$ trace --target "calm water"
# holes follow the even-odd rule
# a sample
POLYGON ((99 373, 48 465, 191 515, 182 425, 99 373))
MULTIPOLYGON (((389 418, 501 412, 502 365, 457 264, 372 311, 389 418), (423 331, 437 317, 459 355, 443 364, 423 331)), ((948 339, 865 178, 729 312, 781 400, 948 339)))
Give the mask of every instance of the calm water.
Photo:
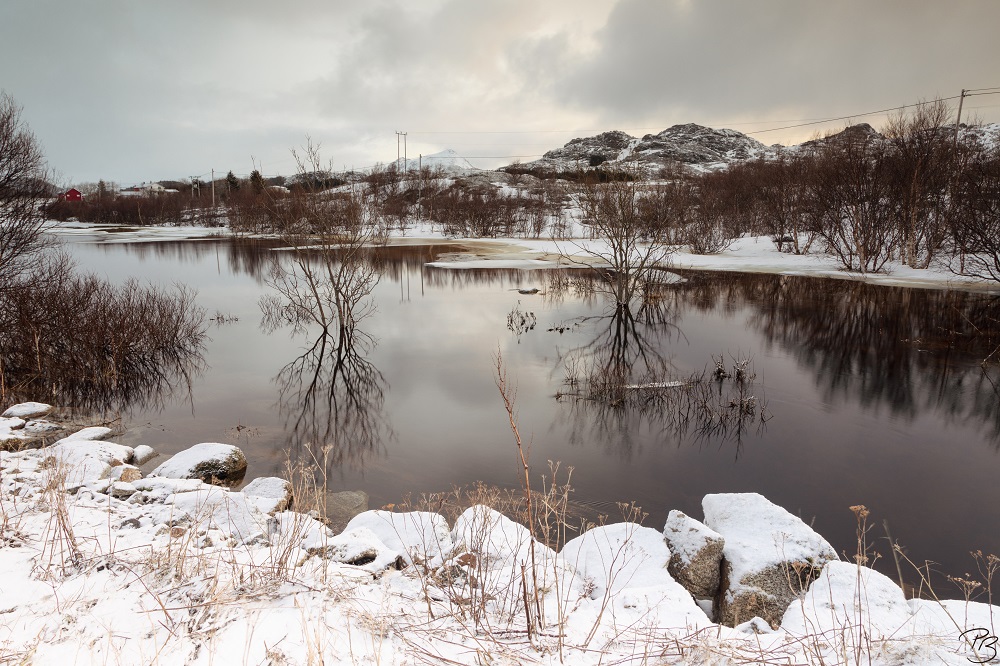
POLYGON ((512 270, 448 270, 425 266, 441 252, 455 252, 455 246, 391 248, 381 257, 383 274, 372 296, 377 310, 359 324, 359 342, 349 354, 317 338, 317 332, 263 331, 258 299, 269 290, 262 279, 270 250, 261 243, 214 241, 69 245, 81 267, 119 282, 133 275, 157 284, 181 281, 198 289, 198 302, 212 316, 218 311, 239 321, 211 327, 202 365, 191 377, 190 387, 149 400, 150 407, 126 409, 124 444, 148 444, 165 455, 202 441, 228 441, 243 447, 250 461, 248 477, 282 474, 286 458, 302 459, 315 441, 332 442, 330 490, 364 489, 375 506, 480 480, 510 487, 518 483, 514 444, 494 381, 493 357, 499 349, 517 391, 518 422, 538 474, 554 459, 572 467, 577 499, 615 514, 614 501, 635 501, 650 513, 647 524, 658 528, 673 507, 701 517, 700 500, 705 493, 756 491, 801 516, 843 551, 853 552, 855 526, 849 505, 866 504, 877 526, 869 538, 883 543, 883 518, 915 561, 933 560, 948 574, 973 570, 969 549, 1000 553, 1000 397, 979 362, 999 344, 997 298, 975 294, 867 286, 845 281, 778 276, 685 272, 686 281, 664 293, 650 322, 629 326, 612 316, 600 296, 577 291, 559 274, 512 270), (704 369, 718 356, 752 356, 757 379, 753 391, 771 415, 765 426, 711 433, 682 425, 655 406, 614 408, 565 396, 568 376, 613 363, 664 370, 679 378, 704 369), (536 326, 519 334, 508 327, 508 313, 533 313, 536 326), (518 288, 539 287, 543 294, 520 295, 518 288))

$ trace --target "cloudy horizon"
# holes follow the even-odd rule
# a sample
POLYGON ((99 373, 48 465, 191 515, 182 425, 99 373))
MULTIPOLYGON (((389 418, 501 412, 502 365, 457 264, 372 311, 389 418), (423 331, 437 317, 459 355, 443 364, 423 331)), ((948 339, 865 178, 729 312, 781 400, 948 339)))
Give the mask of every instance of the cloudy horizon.
MULTIPOLYGON (((687 122, 742 131, 765 143, 795 143, 848 124, 849 120, 766 131, 838 116, 881 126, 886 115, 862 113, 958 94, 961 89, 1000 87, 1000 48, 993 34, 1000 21, 1000 3, 895 1, 825 3, 797 0, 766 0, 759 2, 616 0, 377 1, 307 0, 285 7, 261 0, 157 3, 115 1, 13 0, 0 8, 0 87, 15 99, 63 183, 175 180, 259 169, 266 175, 292 175, 297 167, 290 151, 312 138, 335 168, 359 168, 396 159, 398 131, 405 131, 409 157, 452 149, 483 168, 532 159, 575 138, 617 129, 639 136, 687 122)), ((962 118, 1000 123, 1000 94, 965 98, 962 118)))

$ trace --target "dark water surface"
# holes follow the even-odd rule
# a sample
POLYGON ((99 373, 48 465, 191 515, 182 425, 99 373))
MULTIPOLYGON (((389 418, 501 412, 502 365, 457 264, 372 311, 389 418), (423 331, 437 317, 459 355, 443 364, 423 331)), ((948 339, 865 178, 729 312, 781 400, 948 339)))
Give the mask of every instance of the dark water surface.
POLYGON ((329 489, 364 489, 376 507, 414 493, 446 490, 478 480, 510 487, 519 483, 514 443, 494 380, 494 356, 499 349, 517 391, 518 420, 537 474, 553 459, 572 466, 576 499, 615 514, 614 501, 634 501, 649 512, 648 526, 661 527, 670 508, 701 517, 700 500, 705 493, 757 491, 811 523, 841 551, 854 552, 855 526, 850 505, 866 504, 877 527, 869 535, 888 562, 882 519, 915 561, 934 560, 944 572, 959 575, 974 568, 969 550, 1000 553, 1000 405, 995 367, 987 376, 978 363, 999 345, 997 297, 963 292, 877 287, 841 280, 727 273, 683 272, 686 281, 663 294, 652 323, 629 326, 612 316, 600 295, 577 292, 564 275, 534 271, 431 268, 425 264, 455 246, 387 248, 380 258, 383 276, 372 294, 376 312, 359 323, 360 343, 347 355, 313 332, 264 331, 258 301, 269 290, 262 279, 272 251, 263 242, 224 240, 67 246, 82 267, 118 282, 132 276, 158 284, 183 282, 197 289, 200 306, 239 320, 210 328, 203 366, 191 375, 190 389, 158 396, 126 411, 124 444, 147 444, 166 455, 205 440, 241 445, 251 462, 247 476, 282 475, 286 458, 302 459, 318 441, 331 443, 329 489), (636 367, 665 368, 676 378, 706 369, 720 353, 731 359, 751 355, 757 378, 753 390, 772 416, 761 430, 755 420, 743 431, 706 433, 654 409, 617 408, 567 397, 566 377, 614 361, 636 367), (519 335, 508 327, 508 316, 515 308, 534 315, 537 326, 519 335), (517 287, 539 287, 541 294, 520 295, 517 287))

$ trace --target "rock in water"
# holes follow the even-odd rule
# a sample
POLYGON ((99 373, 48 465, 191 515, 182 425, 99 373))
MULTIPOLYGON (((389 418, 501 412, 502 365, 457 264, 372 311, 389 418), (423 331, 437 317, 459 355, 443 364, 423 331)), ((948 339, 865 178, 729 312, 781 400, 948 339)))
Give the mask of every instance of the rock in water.
POLYGON ((326 514, 332 529, 336 532, 343 531, 351 520, 356 516, 369 509, 369 497, 367 493, 360 491, 344 491, 326 494, 326 514))
POLYGON ((240 481, 246 472, 247 462, 244 453, 236 446, 222 443, 200 443, 178 453, 152 471, 152 475, 178 479, 198 479, 218 485, 231 485, 240 481))
POLYGON ((664 537, 671 553, 668 569, 673 578, 698 599, 711 599, 717 595, 720 582, 720 567, 725 541, 722 535, 712 530, 702 523, 677 510, 672 510, 669 514, 663 531, 664 537))
POLYGON ((789 604, 807 589, 826 563, 838 559, 833 547, 800 519, 757 493, 708 494, 702 499, 706 525, 724 537, 722 576, 716 607, 719 623, 733 627, 758 615, 774 627, 778 625, 789 604))
POLYGON ((34 402, 27 402, 14 405, 10 407, 0 415, 3 417, 15 417, 25 419, 36 418, 48 414, 53 408, 52 406, 44 403, 34 402))

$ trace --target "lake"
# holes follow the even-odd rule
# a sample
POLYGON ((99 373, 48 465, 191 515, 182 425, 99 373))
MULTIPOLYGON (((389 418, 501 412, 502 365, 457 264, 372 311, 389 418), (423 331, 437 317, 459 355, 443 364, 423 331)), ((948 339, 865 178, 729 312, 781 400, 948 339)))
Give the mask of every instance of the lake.
MULTIPOLYGON (((213 318, 202 360, 173 389, 124 406, 122 444, 148 444, 166 456, 200 441, 237 443, 249 457, 248 478, 284 474, 286 461, 309 460, 326 441, 329 490, 366 490, 373 508, 424 492, 443 491, 477 481, 517 488, 520 474, 514 441, 495 382, 495 357, 499 350, 511 384, 516 384, 516 417, 537 478, 552 460, 572 467, 576 501, 620 519, 615 502, 634 501, 650 514, 645 524, 660 528, 671 508, 701 517, 700 499, 707 493, 757 491, 815 526, 840 552, 855 552, 854 504, 867 505, 874 527, 867 537, 884 556, 879 568, 893 571, 882 520, 914 561, 933 560, 943 572, 959 575, 974 568, 969 550, 1000 553, 1000 400, 996 365, 984 372, 979 363, 1000 344, 998 297, 966 292, 872 286, 844 280, 738 273, 678 272, 685 281, 664 287, 638 322, 621 318, 578 272, 436 268, 427 263, 462 249, 450 244, 388 247, 377 256, 381 277, 371 296, 374 312, 358 322, 355 346, 347 351, 309 329, 263 327, 259 299, 271 291, 264 278, 274 243, 231 238, 154 243, 92 243, 80 238, 66 245, 81 267, 119 283, 132 276, 157 284, 183 282, 198 290, 197 301, 213 318), (722 357, 728 372, 739 358, 752 358, 754 415, 726 422, 677 417, 676 388, 635 388, 614 402, 582 398, 581 378, 622 367, 633 369, 633 379, 685 380, 716 368, 712 357, 722 357), (538 288, 538 294, 520 294, 517 289, 538 288)), ((710 384, 720 405, 730 398, 732 379, 710 384)))

